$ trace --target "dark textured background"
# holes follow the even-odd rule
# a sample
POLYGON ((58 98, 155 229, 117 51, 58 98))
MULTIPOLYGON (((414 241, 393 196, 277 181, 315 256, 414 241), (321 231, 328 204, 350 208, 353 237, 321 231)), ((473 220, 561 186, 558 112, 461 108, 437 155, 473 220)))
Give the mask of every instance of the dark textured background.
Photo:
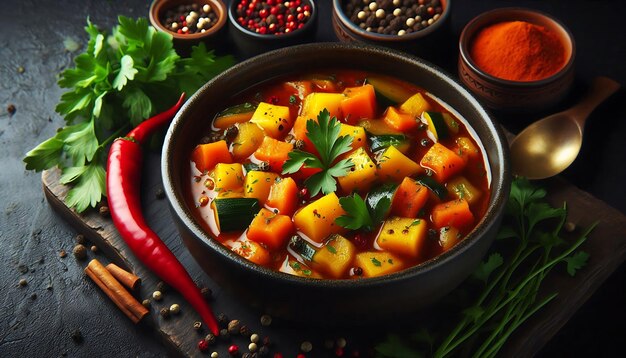
MULTIPOLYGON (((167 355, 166 351, 147 328, 136 327, 115 309, 111 304, 83 274, 82 267, 71 255, 63 259, 58 254, 61 249, 71 252, 75 232, 53 212, 44 199, 41 189, 40 173, 25 171, 21 158, 28 150, 54 133, 64 122, 53 110, 62 92, 56 84, 57 74, 70 65, 73 55, 65 50, 63 40, 70 37, 83 44, 87 38, 83 30, 88 15, 95 24, 107 29, 115 23, 118 13, 133 17, 147 16, 149 0, 106 1, 41 1, 1 0, 0 8, 0 207, 0 357, 27 356, 37 357, 78 356, 150 357, 167 355), (76 329, 82 333, 84 341, 78 345, 70 336, 76 329), (18 111, 10 117, 4 108, 13 103, 18 111), (26 287, 18 288, 20 277, 29 280, 26 287), (20 65, 25 69, 24 73, 17 72, 20 65)), ((522 6, 540 9, 557 17, 571 29, 577 42, 576 87, 564 107, 580 97, 593 75, 607 75, 626 85, 626 39, 621 25, 626 9, 626 2, 617 0, 577 1, 501 1, 455 0, 452 18, 455 41, 463 25, 477 14, 495 7, 522 6)), ((576 163, 563 174, 566 179, 626 214, 626 168, 624 164, 626 129, 626 91, 622 90, 595 112, 587 125, 584 147, 576 163)), ((617 271, 544 349, 542 356, 624 356, 623 340, 626 318, 624 285, 626 274, 623 266, 617 271)), ((318 40, 335 40, 330 25, 330 0, 319 0, 320 16, 318 40)), ((515 130, 540 116, 534 114, 525 116, 496 116, 508 129, 515 130)), ((456 54, 451 53, 449 62, 438 63, 455 75, 456 54)))

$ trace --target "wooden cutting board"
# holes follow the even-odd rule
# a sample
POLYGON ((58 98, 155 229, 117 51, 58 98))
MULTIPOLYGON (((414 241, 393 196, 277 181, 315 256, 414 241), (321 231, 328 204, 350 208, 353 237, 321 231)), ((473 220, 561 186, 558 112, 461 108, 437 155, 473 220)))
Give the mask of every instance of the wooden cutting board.
MULTIPOLYGON (((548 188, 549 200, 554 206, 561 206, 566 200, 569 210, 569 220, 584 228, 599 219, 599 224, 582 248, 591 255, 587 266, 573 278, 554 269, 543 286, 560 293, 556 299, 523 325, 510 339, 505 348, 505 356, 533 356, 542 348, 593 293, 626 259, 626 216, 591 195, 560 179, 556 178, 544 183, 548 188)), ((330 355, 322 347, 325 340, 343 337, 349 339, 347 349, 359 349, 366 352, 371 349, 372 335, 379 337, 386 332, 368 327, 364 329, 347 331, 341 328, 293 327, 291 323, 275 320, 270 327, 261 326, 259 318, 262 313, 247 307, 236 298, 221 290, 199 267, 184 246, 177 233, 170 215, 166 199, 159 199, 157 193, 162 187, 158 154, 149 154, 146 159, 142 187, 143 208, 148 223, 159 235, 184 265, 194 279, 211 288, 215 298, 212 304, 216 313, 224 313, 231 319, 239 319, 254 332, 271 336, 274 342, 273 351, 279 351, 290 357, 296 355, 302 342, 309 339, 315 348, 307 357, 330 355)), ((100 248, 105 257, 100 260, 113 262, 133 272, 142 278, 142 287, 135 293, 140 301, 153 293, 159 280, 136 259, 119 236, 110 219, 93 210, 80 215, 63 204, 69 188, 59 183, 60 170, 54 169, 43 172, 42 178, 44 192, 50 204, 66 221, 100 248)), ((201 356, 196 343, 208 332, 194 331, 193 324, 199 318, 176 292, 167 292, 163 301, 153 303, 150 314, 144 323, 154 330, 168 349, 174 354, 182 356, 201 356), (182 308, 180 315, 165 320, 159 314, 159 308, 168 307, 172 303, 179 303, 182 308)), ((228 356, 227 349, 231 343, 239 344, 240 352, 247 352, 248 340, 238 336, 234 336, 227 340, 220 339, 219 344, 211 348, 222 357, 228 356)), ((118 311, 111 303, 112 311, 118 311)))

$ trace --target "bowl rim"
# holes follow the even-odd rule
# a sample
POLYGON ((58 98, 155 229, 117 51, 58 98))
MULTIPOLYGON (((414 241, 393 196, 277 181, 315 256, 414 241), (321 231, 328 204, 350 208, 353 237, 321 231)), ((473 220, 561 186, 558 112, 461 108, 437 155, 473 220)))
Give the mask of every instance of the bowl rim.
POLYGON ((174 215, 184 222, 187 229, 208 249, 243 267, 251 273, 297 286, 302 285, 324 288, 355 289, 371 288, 392 282, 402 282, 446 264, 458 255, 464 254, 498 223, 498 215, 504 211, 508 197, 511 182, 508 155, 508 145, 501 128, 492 118, 480 102, 456 79, 438 67, 415 56, 390 49, 386 47, 355 43, 321 42, 287 47, 271 51, 251 58, 235 65, 213 78, 189 98, 176 115, 166 133, 161 158, 161 171, 165 193, 174 215), (275 62, 278 56, 293 56, 293 52, 314 52, 321 51, 361 51, 363 55, 372 54, 383 57, 387 60, 405 62, 410 65, 419 66, 423 70, 439 77, 454 89, 456 93, 463 96, 484 121, 488 131, 496 145, 495 157, 490 160, 499 162, 498 170, 489 162, 492 175, 490 202, 486 212, 466 238, 447 251, 428 260, 397 272, 377 277, 354 279, 319 279, 297 276, 277 271, 252 263, 230 250, 213 238, 201 226, 185 204, 184 193, 176 192, 171 171, 173 157, 172 148, 176 134, 189 113, 193 112, 193 107, 202 104, 201 94, 205 88, 222 81, 227 81, 230 76, 236 76, 251 67, 261 64, 275 62))
POLYGON ((431 25, 424 29, 406 34, 401 36, 389 34, 382 34, 366 31, 362 29, 349 19, 342 6, 343 0, 333 0, 333 13, 339 21, 340 24, 347 29, 352 32, 371 41, 405 42, 425 37, 434 32, 444 24, 447 20, 451 11, 450 10, 452 0, 442 0, 446 3, 442 8, 441 17, 431 25))
POLYGON ((167 33, 177 40, 192 41, 204 39, 218 32, 223 28, 227 21, 227 9, 225 3, 221 0, 195 0, 179 1, 182 3, 194 3, 214 5, 219 9, 219 15, 216 23, 203 33, 201 32, 190 34, 179 34, 168 29, 161 22, 158 12, 168 8, 167 4, 171 2, 175 5, 178 1, 164 0, 153 0, 149 9, 149 20, 154 27, 158 30, 167 33))
POLYGON ((464 26, 459 39, 459 52, 460 58, 473 72, 492 83, 507 87, 529 88, 542 87, 551 83, 567 75, 573 68, 576 55, 576 47, 575 40, 571 31, 558 19, 549 14, 539 10, 522 7, 504 7, 490 10, 477 15, 464 26), (469 53, 469 44, 471 39, 479 30, 488 25, 498 22, 500 20, 487 21, 483 24, 479 24, 490 16, 506 15, 508 14, 520 20, 529 21, 527 15, 531 13, 547 20, 560 29, 565 35, 571 47, 571 53, 566 63, 555 73, 550 76, 534 81, 518 81, 503 79, 492 75, 484 71, 474 62, 469 53))
POLYGON ((237 21, 235 11, 239 0, 232 0, 227 11, 228 19, 231 26, 233 28, 239 33, 243 35, 259 41, 272 42, 278 42, 283 39, 286 40, 295 38, 306 32, 310 29, 315 26, 318 10, 315 0, 302 0, 308 2, 311 7, 311 16, 302 28, 291 31, 288 33, 283 33, 279 35, 271 34, 260 34, 252 31, 240 25, 237 21))

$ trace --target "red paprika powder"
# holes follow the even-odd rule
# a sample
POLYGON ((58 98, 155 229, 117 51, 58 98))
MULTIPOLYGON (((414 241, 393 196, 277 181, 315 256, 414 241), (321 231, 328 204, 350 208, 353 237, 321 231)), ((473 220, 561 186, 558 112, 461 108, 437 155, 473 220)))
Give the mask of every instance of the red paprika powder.
POLYGON ((503 79, 515 81, 534 81, 549 77, 554 74, 563 67, 567 59, 564 45, 555 33, 541 26, 522 21, 513 21, 497 23, 486 27, 477 34, 470 46, 470 56, 477 66, 491 75, 503 79))

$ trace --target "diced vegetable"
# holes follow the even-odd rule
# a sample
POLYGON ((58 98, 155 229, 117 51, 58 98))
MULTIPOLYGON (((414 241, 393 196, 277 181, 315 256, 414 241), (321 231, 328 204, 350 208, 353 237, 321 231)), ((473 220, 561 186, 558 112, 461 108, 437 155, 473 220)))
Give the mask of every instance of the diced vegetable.
POLYGON ((438 229, 447 226, 453 226, 462 229, 467 227, 474 222, 474 217, 470 209, 467 200, 462 199, 455 200, 439 204, 434 207, 432 211, 432 219, 434 226, 438 229))
MULTIPOLYGON (((376 187, 369 192, 365 200, 367 208, 371 215, 375 214, 375 210, 381 200, 381 199, 385 198, 389 200, 389 203, 391 203, 398 184, 394 182, 388 182, 376 187)), ((383 215, 382 220, 390 213, 388 212, 383 215)))
POLYGON ((358 126, 363 127, 368 134, 369 135, 386 135, 390 134, 397 135, 402 135, 403 133, 392 128, 383 120, 377 119, 373 120, 362 120, 358 122, 358 126))
POLYGON ((400 152, 405 153, 409 150, 410 146, 410 141, 405 135, 401 134, 384 134, 380 135, 368 134, 368 141, 371 151, 373 152, 393 146, 397 148, 400 152))
POLYGON ((340 129, 339 136, 351 136, 353 139, 351 146, 353 150, 363 147, 367 142, 367 138, 366 133, 363 127, 349 125, 347 124, 341 123, 340 129))
POLYGON ((405 263, 400 257, 388 252, 360 252, 355 257, 355 266, 362 268, 363 272, 363 277, 373 277, 385 275, 399 271, 405 268, 405 263))
POLYGON ((347 158, 351 160, 354 166, 353 170, 349 171, 345 176, 341 176, 337 178, 340 186, 344 193, 349 194, 354 191, 363 192, 367 191, 370 187, 372 183, 376 181, 377 177, 377 171, 375 163, 371 159, 368 154, 362 147, 351 153, 347 158))
POLYGON ((415 162, 403 154, 398 149, 393 146, 389 146, 378 159, 378 169, 379 177, 383 180, 394 180, 399 183, 404 177, 411 176, 421 173, 423 173, 423 169, 415 162))
POLYGON ((386 111, 384 115, 383 120, 392 128, 399 131, 410 131, 418 126, 418 122, 417 117, 411 114, 401 112, 393 107, 389 107, 386 111))
POLYGON ((419 212, 424 206, 428 200, 430 193, 427 187, 417 183, 416 181, 408 177, 405 177, 393 196, 391 211, 393 215, 408 218, 416 218, 419 212))
POLYGON ((464 176, 458 176, 449 180, 447 185, 447 189, 451 196, 457 199, 464 199, 471 205, 477 202, 477 201, 481 196, 482 192, 468 181, 464 176))
POLYGON ((270 104, 269 103, 261 102, 256 109, 249 122, 255 123, 264 130, 265 134, 273 138, 278 139, 282 138, 290 131, 293 124, 291 119, 289 107, 270 104))
POLYGON ((288 153, 293 150, 293 144, 277 140, 268 136, 266 136, 258 149, 254 152, 254 156, 259 160, 268 162, 273 172, 282 172, 282 167, 284 163, 288 158, 288 153))
POLYGON ((436 199, 440 201, 446 199, 448 194, 446 187, 442 183, 437 182, 434 178, 424 175, 414 178, 417 183, 426 187, 435 195, 436 199))
POLYGON ((298 187, 294 180, 290 177, 286 177, 274 183, 271 188, 266 204, 270 207, 278 210, 280 214, 291 216, 295 211, 298 205, 298 187))
POLYGON ((239 123, 237 135, 231 144, 231 150, 235 160, 240 161, 247 158, 254 153, 261 144, 263 140, 264 136, 263 130, 256 124, 251 122, 239 123))
POLYGON ((368 84, 362 85, 364 86, 346 88, 343 92, 345 98, 341 101, 340 106, 343 117, 347 123, 353 124, 354 123, 361 119, 374 118, 376 109, 376 99, 373 85, 368 84))
POLYGON ((286 82, 284 86, 291 91, 295 91, 297 93, 297 97, 302 100, 308 95, 313 92, 313 82, 306 80, 302 81, 294 81, 286 82))
POLYGON ((217 227, 220 232, 227 232, 231 231, 242 230, 248 227, 258 212, 260 208, 257 198, 217 198, 212 201, 211 205, 215 216, 217 227))
POLYGON ((458 120, 448 113, 442 113, 442 116, 448 130, 448 132, 454 135, 458 134, 460 128, 460 124, 458 120))
POLYGON ((439 244, 444 252, 448 250, 458 243, 461 239, 461 235, 458 229, 454 227, 450 226, 444 226, 439 231, 439 244))
POLYGON ((249 240, 237 240, 231 244, 231 250, 236 253, 250 261, 259 265, 266 265, 270 263, 271 257, 269 251, 256 242, 249 240))
POLYGON ((308 119, 317 120, 318 114, 326 108, 329 112, 331 117, 342 118, 341 103, 345 97, 342 93, 329 93, 315 92, 308 95, 303 102, 303 107, 301 112, 301 116, 305 117, 305 124, 308 119))
POLYGON ((447 126, 441 113, 429 111, 422 112, 421 121, 427 125, 427 134, 434 142, 438 142, 439 140, 447 138, 449 135, 447 126))
POLYGON ((421 93, 416 93, 405 101, 400 107, 399 110, 405 113, 410 114, 416 117, 420 117, 424 111, 429 111, 431 107, 428 102, 421 93))
POLYGON ((222 140, 217 142, 202 144, 197 145, 193 152, 192 151, 191 159, 195 164, 197 169, 201 172, 207 172, 211 170, 219 163, 232 163, 232 156, 225 141, 222 140))
POLYGON ((275 181, 278 176, 277 174, 270 172, 266 172, 254 170, 248 172, 245 178, 244 187, 244 196, 247 197, 255 198, 259 200, 260 205, 265 205, 270 192, 270 190, 275 181))
POLYGON ((424 167, 429 169, 433 172, 433 176, 439 183, 444 183, 451 177, 462 171, 465 166, 465 161, 459 156, 451 150, 439 143, 434 143, 432 147, 427 152, 423 157, 419 163, 424 167))
POLYGON ((390 217, 384 222, 377 240, 378 246, 383 249, 402 256, 408 256, 416 258, 421 256, 427 238, 428 226, 427 222, 423 219, 419 219, 396 217, 390 217))
POLYGON ((464 137, 458 137, 455 141, 457 148, 455 151, 465 162, 472 160, 477 161, 481 161, 481 154, 478 148, 473 143, 470 138, 464 137))
POLYGON ((366 82, 374 86, 377 101, 381 106, 383 108, 405 102, 409 98, 413 95, 413 92, 407 89, 395 79, 375 76, 367 76, 366 82))
POLYGON ((289 248, 294 252, 300 256, 304 261, 312 262, 317 250, 316 248, 304 239, 297 235, 291 237, 289 244, 289 248))
POLYGON ((340 235, 332 235, 326 242, 316 253, 313 257, 313 267, 333 278, 340 278, 346 275, 346 273, 349 269, 356 253, 356 249, 353 243, 340 235))
POLYGON ((241 164, 237 163, 228 164, 226 163, 218 163, 215 167, 213 173, 213 177, 216 191, 231 190, 242 188, 244 181, 243 168, 241 164))
MULTIPOLYGON (((306 124, 308 119, 303 116, 298 116, 294 124, 292 131, 294 136, 296 140, 303 140, 304 144, 303 150, 309 152, 316 153, 314 146, 310 140, 307 135, 307 131, 306 124)), ((313 119, 317 121, 317 118, 313 119)))
POLYGON ((258 105, 251 103, 247 102, 245 103, 239 104, 228 108, 221 112, 217 115, 213 122, 213 126, 219 129, 224 130, 230 126, 237 123, 241 123, 249 121, 253 114, 257 106, 258 105))
POLYGON ((347 214, 341 206, 338 198, 335 193, 330 193, 311 203, 298 211, 293 217, 296 228, 313 241, 320 243, 331 234, 341 234, 345 229, 335 223, 335 218, 347 214))
POLYGON ((287 241, 292 234, 294 229, 290 216, 287 215, 277 214, 265 208, 262 208, 251 222, 247 232, 247 237, 251 240, 264 245, 271 250, 276 250, 284 247, 287 241))
POLYGON ((296 260, 286 260, 283 264, 279 269, 280 272, 291 274, 296 276, 312 278, 317 278, 315 279, 323 278, 319 274, 304 264, 296 260))

